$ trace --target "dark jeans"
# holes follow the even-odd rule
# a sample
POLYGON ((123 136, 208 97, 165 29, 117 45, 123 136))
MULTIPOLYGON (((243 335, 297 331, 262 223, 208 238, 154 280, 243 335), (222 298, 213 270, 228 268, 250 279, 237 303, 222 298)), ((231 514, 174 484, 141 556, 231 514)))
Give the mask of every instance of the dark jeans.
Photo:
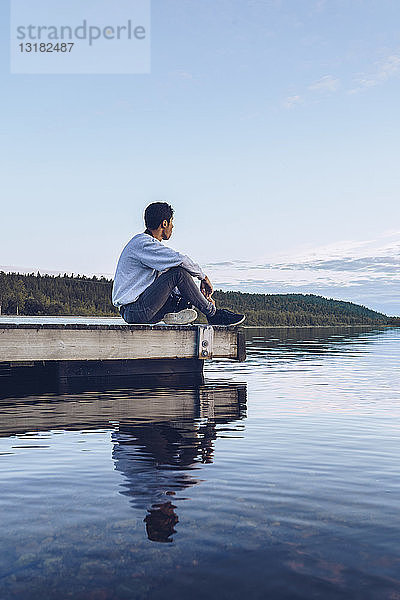
POLYGON ((206 315, 212 315, 215 310, 214 305, 205 298, 193 280, 192 276, 183 267, 174 267, 163 273, 143 292, 135 302, 128 304, 121 308, 121 313, 124 319, 128 323, 156 323, 161 320, 167 312, 171 312, 173 308, 170 297, 175 287, 177 287, 182 297, 191 303, 196 308, 206 315))

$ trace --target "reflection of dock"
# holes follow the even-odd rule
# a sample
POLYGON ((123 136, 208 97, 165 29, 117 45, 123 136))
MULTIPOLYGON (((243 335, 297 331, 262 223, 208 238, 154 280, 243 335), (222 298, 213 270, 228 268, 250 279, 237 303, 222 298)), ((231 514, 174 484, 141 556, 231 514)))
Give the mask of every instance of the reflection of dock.
POLYGON ((165 388, 147 389, 124 389, 96 391, 89 391, 61 396, 46 395, 4 399, 0 402, 0 436, 55 429, 73 430, 106 428, 121 424, 125 426, 142 425, 154 423, 206 419, 211 419, 221 423, 243 418, 246 406, 246 387, 242 384, 228 384, 226 385, 206 386, 202 385, 188 389, 165 388))
POLYGON ((24 366, 49 367, 60 377, 78 377, 153 373, 202 372, 204 359, 223 358, 245 361, 245 346, 243 334, 235 328, 230 327, 143 325, 62 323, 55 318, 53 323, 0 323, 0 365, 4 374, 4 369, 24 366))
POLYGON ((0 438, 15 435, 30 439, 39 433, 52 432, 78 431, 85 433, 107 430, 113 464, 112 468, 121 476, 118 489, 144 523, 143 527, 150 541, 165 543, 172 542, 179 519, 179 502, 188 498, 180 496, 181 492, 201 482, 199 469, 214 462, 215 443, 222 425, 223 436, 231 429, 236 435, 243 430, 243 425, 237 422, 246 417, 246 384, 225 383, 181 388, 112 388, 59 395, 45 394, 6 398, 0 401, 0 438))

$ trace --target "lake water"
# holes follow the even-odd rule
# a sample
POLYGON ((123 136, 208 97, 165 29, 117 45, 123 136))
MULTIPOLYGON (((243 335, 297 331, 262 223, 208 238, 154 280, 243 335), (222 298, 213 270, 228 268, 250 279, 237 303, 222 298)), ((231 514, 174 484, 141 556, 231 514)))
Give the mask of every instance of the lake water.
POLYGON ((23 392, 3 394, 0 404, 0 600, 48 600, 68 598, 87 600, 160 599, 359 599, 400 600, 400 329, 346 328, 307 328, 303 329, 247 329, 248 358, 245 363, 214 361, 206 366, 204 385, 174 388, 116 388, 69 393, 23 392))

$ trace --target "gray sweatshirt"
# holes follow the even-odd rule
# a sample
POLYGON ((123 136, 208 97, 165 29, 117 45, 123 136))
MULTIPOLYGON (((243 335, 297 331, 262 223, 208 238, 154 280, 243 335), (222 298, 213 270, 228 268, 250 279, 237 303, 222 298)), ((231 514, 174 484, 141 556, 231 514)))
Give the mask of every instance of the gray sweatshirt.
POLYGON ((112 294, 112 302, 117 307, 136 301, 142 292, 155 281, 159 274, 172 267, 181 266, 188 271, 191 275, 203 280, 205 276, 200 266, 194 262, 187 256, 173 250, 146 233, 141 233, 134 236, 123 249, 117 265, 112 294))

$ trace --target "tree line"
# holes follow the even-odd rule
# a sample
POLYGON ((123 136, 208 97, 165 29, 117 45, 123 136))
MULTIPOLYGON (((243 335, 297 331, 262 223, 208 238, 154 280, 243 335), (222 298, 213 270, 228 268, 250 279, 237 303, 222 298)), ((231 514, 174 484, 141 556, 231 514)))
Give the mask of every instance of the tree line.
MULTIPOLYGON (((118 312, 111 302, 112 280, 105 278, 61 275, 55 276, 51 275, 8 273, 0 272, 0 314, 11 315, 38 315, 118 316, 118 312)), ((375 325, 400 325, 400 317, 388 317, 383 314, 353 303, 329 299, 317 295, 307 294, 258 294, 216 290, 213 295, 218 305, 246 315, 246 325, 263 326, 293 326, 370 324, 375 325)))
POLYGON ((118 312, 111 302, 112 281, 105 278, 61 275, 57 276, 48 275, 8 273, 0 272, 0 310, 1 314, 39 315, 117 316, 118 312))

